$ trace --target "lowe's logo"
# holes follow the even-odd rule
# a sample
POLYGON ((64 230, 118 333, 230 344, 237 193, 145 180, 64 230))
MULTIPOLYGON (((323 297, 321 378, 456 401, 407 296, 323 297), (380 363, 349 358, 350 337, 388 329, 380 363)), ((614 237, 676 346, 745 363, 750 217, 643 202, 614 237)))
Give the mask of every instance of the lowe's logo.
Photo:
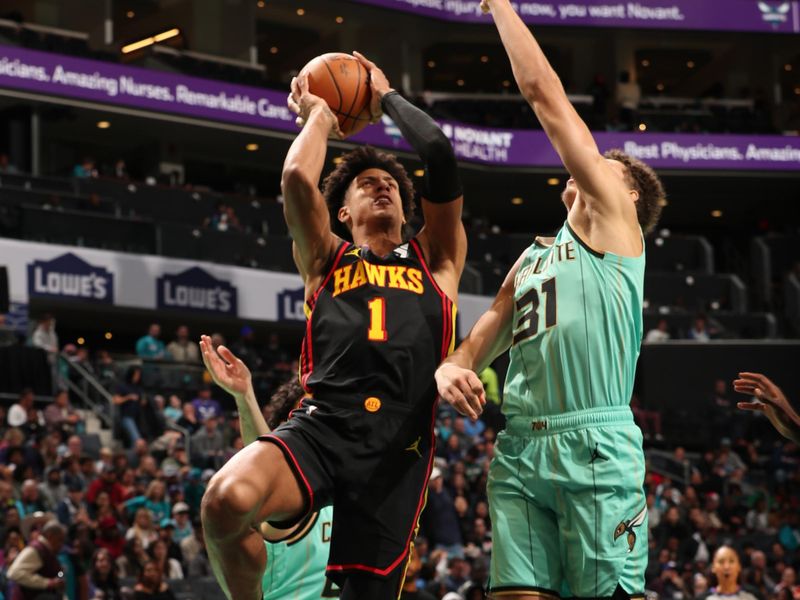
POLYGON ((91 265, 71 252, 48 261, 35 261, 27 266, 28 280, 28 291, 30 296, 46 297, 66 299, 76 299, 113 304, 114 300, 114 277, 112 273, 104 268, 91 265))
POLYGON ((278 307, 278 319, 281 321, 288 320, 305 321, 304 305, 305 291, 303 287, 293 290, 284 290, 279 293, 277 297, 278 307))
POLYGON ((198 267, 194 267, 177 274, 166 274, 157 279, 157 308, 189 310, 236 315, 238 311, 237 292, 236 288, 226 281, 217 279, 206 271, 198 267))

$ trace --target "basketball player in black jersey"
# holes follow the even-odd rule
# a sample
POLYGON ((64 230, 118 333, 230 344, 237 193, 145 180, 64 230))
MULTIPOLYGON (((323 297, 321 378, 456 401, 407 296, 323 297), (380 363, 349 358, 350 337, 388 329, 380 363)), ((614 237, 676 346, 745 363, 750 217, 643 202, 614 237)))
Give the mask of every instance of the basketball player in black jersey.
POLYGON ((363 147, 347 154, 318 191, 328 138, 340 135, 335 117, 323 100, 309 93, 307 79, 293 80, 289 104, 303 128, 286 156, 282 178, 285 217, 294 242, 294 259, 305 283, 307 326, 301 357, 301 381, 310 395, 285 425, 240 451, 212 478, 202 506, 208 550, 214 571, 227 595, 238 600, 258 600, 265 558, 263 542, 252 526, 266 519, 279 528, 287 528, 307 514, 331 503, 335 509, 328 574, 341 587, 343 600, 390 600, 399 595, 432 464, 436 367, 452 348, 456 294, 466 255, 466 237, 461 223, 462 193, 452 146, 433 121, 391 89, 381 69, 356 53, 370 74, 374 117, 386 111, 425 164, 427 186, 421 203, 426 226, 412 239, 403 238, 403 229, 413 205, 413 186, 401 165, 391 156, 363 147), (332 223, 344 227, 352 243, 331 232, 332 223))

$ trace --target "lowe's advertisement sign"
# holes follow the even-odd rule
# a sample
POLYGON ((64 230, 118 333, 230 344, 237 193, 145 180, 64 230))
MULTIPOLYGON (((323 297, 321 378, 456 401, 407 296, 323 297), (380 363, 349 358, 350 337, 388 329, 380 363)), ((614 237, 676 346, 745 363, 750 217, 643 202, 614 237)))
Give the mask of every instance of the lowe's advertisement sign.
POLYGON ((114 304, 114 275, 104 267, 94 266, 69 252, 50 260, 36 260, 27 265, 28 275, 28 292, 31 297, 48 297, 57 299, 76 300, 109 304, 114 304))
POLYGON ((208 312, 234 316, 238 315, 237 289, 228 282, 216 278, 200 267, 193 267, 177 274, 166 274, 157 279, 157 300, 156 305, 158 309, 175 309, 208 312))

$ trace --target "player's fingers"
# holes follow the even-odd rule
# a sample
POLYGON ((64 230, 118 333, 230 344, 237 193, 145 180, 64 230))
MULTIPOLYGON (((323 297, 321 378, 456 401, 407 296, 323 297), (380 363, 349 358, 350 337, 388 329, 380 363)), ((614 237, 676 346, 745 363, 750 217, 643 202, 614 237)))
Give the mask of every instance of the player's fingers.
POLYGON ((309 90, 308 75, 306 72, 305 74, 299 75, 297 79, 298 79, 297 83, 301 94, 306 94, 309 90))
POLYGON ((304 125, 305 121, 303 118, 299 117, 298 116, 295 120, 297 127, 302 129, 304 125))
POLYGON ((775 404, 775 397, 766 392, 760 388, 756 388, 754 395, 763 403, 769 404, 771 405, 775 404))
POLYGON ((375 63, 366 58, 363 54, 357 51, 354 51, 353 54, 368 70, 370 70, 376 67, 375 63))
POLYGON ((217 347, 217 352, 224 361, 229 364, 234 364, 236 360, 236 357, 225 345, 221 345, 217 347))
POLYGON ((295 99, 299 99, 301 92, 299 85, 299 81, 297 77, 293 77, 290 84, 290 96, 295 99))
POLYGON ((765 405, 760 402, 738 402, 737 407, 741 409, 755 411, 763 412, 765 409, 765 405))
POLYGON ((483 384, 478 377, 474 372, 470 372, 468 376, 468 382, 470 386, 472 391, 478 398, 483 405, 485 402, 485 392, 483 384))
POLYGON ((443 398, 449 402, 460 414, 473 418, 477 418, 460 389, 454 386, 450 386, 445 390, 444 394, 441 394, 443 398))

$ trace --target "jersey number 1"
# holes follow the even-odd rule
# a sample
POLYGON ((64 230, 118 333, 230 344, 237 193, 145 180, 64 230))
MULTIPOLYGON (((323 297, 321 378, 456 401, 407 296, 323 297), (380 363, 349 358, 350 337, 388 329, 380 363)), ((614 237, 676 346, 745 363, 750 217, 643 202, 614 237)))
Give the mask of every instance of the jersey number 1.
POLYGON ((370 323, 368 331, 368 339, 371 341, 378 341, 382 342, 388 339, 386 328, 386 314, 385 307, 386 303, 385 298, 377 297, 368 302, 368 306, 370 314, 370 323))
MULTIPOLYGON (((538 310, 540 303, 540 297, 537 289, 533 288, 516 301, 516 310, 520 316, 515 327, 519 330, 512 336, 514 345, 536 334, 539 328, 539 317, 538 310)), ((557 316, 557 306, 556 283, 555 278, 551 278, 542 283, 541 292, 545 297, 545 328, 550 328, 556 324, 557 316)))

